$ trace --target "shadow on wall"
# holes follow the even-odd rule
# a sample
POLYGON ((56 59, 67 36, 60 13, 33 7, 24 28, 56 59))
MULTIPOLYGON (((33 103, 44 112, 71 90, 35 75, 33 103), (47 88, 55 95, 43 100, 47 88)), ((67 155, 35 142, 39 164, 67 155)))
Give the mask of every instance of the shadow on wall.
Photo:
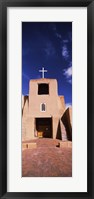
POLYGON ((61 131, 60 122, 59 120, 58 125, 57 132, 56 139, 58 139, 62 140, 61 131))
POLYGON ((23 117, 23 113, 26 101, 28 101, 28 105, 29 103, 29 97, 28 96, 24 96, 24 104, 22 110, 22 115, 23 117))
POLYGON ((61 119, 61 120, 63 123, 65 127, 67 134, 67 136, 68 140, 72 141, 72 127, 71 120, 70 116, 71 118, 70 114, 69 107, 64 113, 61 119))

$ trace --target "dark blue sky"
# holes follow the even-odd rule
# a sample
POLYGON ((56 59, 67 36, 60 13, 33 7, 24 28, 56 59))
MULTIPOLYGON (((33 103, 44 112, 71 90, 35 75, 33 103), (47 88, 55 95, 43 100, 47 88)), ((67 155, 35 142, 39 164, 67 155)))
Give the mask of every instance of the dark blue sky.
POLYGON ((53 78, 57 79, 58 83, 58 94, 60 95, 64 95, 66 104, 71 104, 72 102, 72 23, 70 22, 23 22, 22 25, 22 94, 24 95, 28 94, 29 90, 29 80, 31 79, 35 79, 43 77, 39 71, 43 66, 49 72, 45 73, 45 78, 53 78))

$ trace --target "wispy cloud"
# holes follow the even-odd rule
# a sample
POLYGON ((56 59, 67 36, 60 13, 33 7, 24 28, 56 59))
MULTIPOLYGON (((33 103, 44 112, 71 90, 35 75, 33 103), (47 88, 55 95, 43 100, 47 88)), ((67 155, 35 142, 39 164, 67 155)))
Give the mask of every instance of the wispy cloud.
POLYGON ((72 83, 72 66, 71 66, 68 68, 63 70, 63 73, 67 80, 67 83, 68 81, 71 85, 72 83))
POLYGON ((55 24, 52 24, 52 29, 54 33, 57 38, 62 39, 62 37, 60 33, 58 31, 55 24))
POLYGON ((73 105, 70 103, 66 103, 66 110, 69 106, 70 107, 73 105))
POLYGON ((61 39, 62 38, 61 33, 60 35, 57 31, 55 34, 57 38, 61 39))
POLYGON ((70 58, 69 57, 69 54, 68 49, 66 45, 63 45, 62 48, 62 56, 66 59, 70 58))
POLYGON ((67 79, 67 80, 71 85, 72 83, 72 79, 67 79))
POLYGON ((66 77, 67 78, 71 77, 72 75, 72 67, 68 67, 70 68, 64 69, 64 74, 66 77))
POLYGON ((46 45, 44 49, 44 51, 46 54, 46 56, 53 56, 55 53, 55 49, 51 42, 47 42, 49 43, 46 43, 46 45))
POLYGON ((68 39, 66 39, 61 42, 65 43, 68 43, 69 42, 68 39))

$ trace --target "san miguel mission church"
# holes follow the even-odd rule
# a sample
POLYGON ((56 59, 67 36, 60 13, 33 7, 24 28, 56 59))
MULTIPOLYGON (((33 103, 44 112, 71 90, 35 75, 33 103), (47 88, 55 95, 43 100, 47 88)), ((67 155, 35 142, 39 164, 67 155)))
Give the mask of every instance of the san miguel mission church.
POLYGON ((52 79, 44 78, 44 73, 48 71, 43 68, 38 72, 42 72, 42 77, 43 78, 30 80, 29 85, 29 95, 25 96, 22 96, 22 141, 26 141, 31 140, 37 138, 46 138, 59 139, 63 141, 69 140, 72 141, 72 112, 71 108, 66 108, 65 103, 64 96, 58 96, 58 84, 56 79, 52 79))

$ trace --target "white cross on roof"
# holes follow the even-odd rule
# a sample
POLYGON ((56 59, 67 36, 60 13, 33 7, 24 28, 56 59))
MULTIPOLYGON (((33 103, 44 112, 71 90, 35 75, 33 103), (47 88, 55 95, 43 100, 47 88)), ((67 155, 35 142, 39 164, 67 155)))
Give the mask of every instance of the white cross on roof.
POLYGON ((42 72, 42 78, 44 78, 44 73, 48 71, 44 69, 44 67, 41 68, 43 69, 38 71, 41 72, 42 72))

